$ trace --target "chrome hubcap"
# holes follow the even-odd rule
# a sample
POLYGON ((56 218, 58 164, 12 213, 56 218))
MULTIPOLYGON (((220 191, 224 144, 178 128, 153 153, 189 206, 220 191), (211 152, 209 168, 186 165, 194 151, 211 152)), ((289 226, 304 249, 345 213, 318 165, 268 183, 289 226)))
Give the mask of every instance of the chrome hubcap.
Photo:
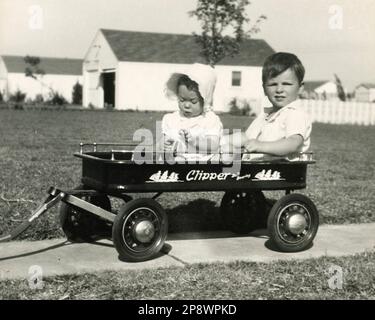
POLYGON ((155 234, 155 228, 151 221, 145 220, 144 220, 137 223, 136 224, 133 228, 134 237, 139 241, 139 242, 144 243, 150 242, 153 238, 155 234))
POLYGON ((310 214, 308 210, 303 204, 299 203, 291 203, 282 209, 280 212, 277 223, 277 229, 278 233, 285 243, 296 244, 304 240, 305 237, 309 234, 311 223, 311 218, 310 214))
POLYGON ((303 232, 307 226, 307 221, 304 215, 297 213, 289 216, 286 220, 286 227, 292 234, 297 235, 303 232))

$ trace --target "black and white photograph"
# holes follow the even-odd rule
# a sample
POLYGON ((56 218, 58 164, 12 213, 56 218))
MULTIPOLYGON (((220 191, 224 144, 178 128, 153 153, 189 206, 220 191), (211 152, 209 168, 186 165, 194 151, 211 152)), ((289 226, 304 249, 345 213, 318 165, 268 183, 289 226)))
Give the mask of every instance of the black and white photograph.
POLYGON ((0 0, 0 301, 56 300, 125 301, 130 318, 195 318, 204 316, 240 318, 251 309, 247 304, 256 301, 315 300, 375 300, 375 0, 0 0))

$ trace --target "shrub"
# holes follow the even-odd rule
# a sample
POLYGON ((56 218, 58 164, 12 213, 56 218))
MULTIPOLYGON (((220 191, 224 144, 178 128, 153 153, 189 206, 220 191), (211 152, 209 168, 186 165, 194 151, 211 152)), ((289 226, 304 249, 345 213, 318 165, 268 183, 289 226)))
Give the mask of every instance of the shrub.
POLYGON ((42 104, 44 102, 44 98, 42 94, 37 94, 34 99, 34 103, 38 104, 42 104))
POLYGON ((72 97, 72 103, 74 104, 81 105, 82 103, 82 85, 77 81, 75 85, 73 86, 72 97))
POLYGON ((9 96, 9 101, 14 107, 14 109, 18 109, 22 110, 23 109, 23 105, 26 97, 26 93, 23 92, 19 89, 17 89, 17 91, 9 96))
POLYGON ((232 98, 232 99, 229 103, 229 114, 234 115, 240 115, 241 113, 241 111, 238 105, 238 101, 237 98, 232 98))
POLYGON ((68 103, 64 97, 64 96, 58 93, 58 92, 52 91, 54 92, 51 92, 48 100, 47 103, 53 105, 62 106, 67 104, 68 103))
POLYGON ((250 105, 248 101, 244 99, 245 100, 239 101, 235 96, 229 103, 229 114, 233 115, 242 116, 248 116, 254 114, 250 111, 252 110, 250 105))

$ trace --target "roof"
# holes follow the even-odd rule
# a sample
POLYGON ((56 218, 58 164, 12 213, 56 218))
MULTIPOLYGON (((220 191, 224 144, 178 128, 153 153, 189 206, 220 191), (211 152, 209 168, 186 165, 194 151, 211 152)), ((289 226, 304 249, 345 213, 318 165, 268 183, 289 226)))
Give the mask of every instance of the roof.
MULTIPOLYGON (((200 47, 196 42, 194 36, 189 35, 127 31, 100 29, 119 61, 166 63, 179 63, 188 64, 196 62, 203 62, 200 47)), ((232 57, 227 57, 218 63, 218 65, 259 66, 262 66, 265 58, 275 52, 263 39, 250 39, 244 41, 240 47, 240 53, 232 57)))
POLYGON ((375 89, 375 83, 362 83, 355 88, 364 87, 367 89, 375 89))
POLYGON ((304 90, 308 92, 313 92, 314 90, 327 83, 331 81, 327 80, 320 80, 318 81, 304 81, 304 90))
MULTIPOLYGON (((39 66, 46 74, 67 75, 82 75, 82 66, 83 60, 81 59, 55 58, 45 57, 39 57, 41 61, 39 66)), ((27 66, 22 56, 12 56, 4 55, 0 57, 2 58, 9 73, 24 73, 27 66)))

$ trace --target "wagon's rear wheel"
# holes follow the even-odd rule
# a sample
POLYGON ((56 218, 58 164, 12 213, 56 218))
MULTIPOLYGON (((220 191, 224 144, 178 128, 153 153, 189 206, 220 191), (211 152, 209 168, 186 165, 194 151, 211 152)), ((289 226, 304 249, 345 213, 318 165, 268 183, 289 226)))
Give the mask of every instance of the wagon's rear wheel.
MULTIPOLYGON (((111 234, 111 225, 106 221, 97 217, 90 213, 65 203, 62 203, 60 207, 60 224, 68 240, 74 242, 91 242, 95 240, 99 237, 111 234)), ((99 195, 89 196, 85 195, 80 197, 82 199, 111 212, 111 206, 110 199, 105 195, 99 195)), ((74 190, 84 190, 84 187, 78 187, 74 190)))
POLYGON ((121 258, 128 261, 144 261, 153 258, 160 250, 163 246, 168 233, 168 221, 166 213, 159 203, 152 199, 141 199, 132 200, 124 205, 116 217, 113 225, 112 236, 115 246, 121 258))
POLYGON ((289 194, 278 200, 271 209, 268 219, 268 228, 271 239, 278 249, 285 252, 294 252, 301 251, 309 247, 312 243, 316 235, 319 225, 319 214, 313 202, 307 197, 301 194, 289 194))
POLYGON ((226 227, 231 231, 238 234, 245 234, 262 227, 266 225, 267 217, 267 209, 266 200, 263 193, 257 189, 253 191, 243 192, 226 192, 222 199, 220 207, 220 214, 226 227))

